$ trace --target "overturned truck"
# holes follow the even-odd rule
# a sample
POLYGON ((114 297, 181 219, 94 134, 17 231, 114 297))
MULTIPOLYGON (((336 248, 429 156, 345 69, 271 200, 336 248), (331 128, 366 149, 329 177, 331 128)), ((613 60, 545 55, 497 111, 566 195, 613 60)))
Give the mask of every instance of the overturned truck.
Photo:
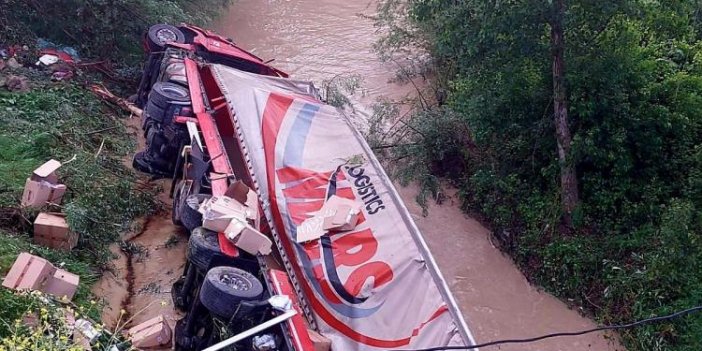
POLYGON ((173 221, 189 230, 188 261, 182 276, 171 289, 174 305, 187 313, 175 326, 175 347, 181 350, 223 349, 250 350, 385 350, 474 345, 473 338, 422 237, 386 174, 362 137, 343 113, 323 102, 312 83, 291 79, 283 72, 236 46, 230 39, 190 25, 172 26, 154 25, 145 36, 146 63, 136 102, 143 108, 142 125, 148 146, 134 157, 133 167, 156 176, 172 178, 173 221), (204 204, 244 196, 238 202, 249 211, 238 230, 230 231, 233 222, 227 222, 227 229, 211 230, 216 220, 203 211, 204 204), (326 221, 338 213, 322 214, 333 199, 349 205, 336 227, 326 221), (265 249, 267 239, 274 244, 272 252, 265 249), (250 227, 252 240, 243 238, 250 227))

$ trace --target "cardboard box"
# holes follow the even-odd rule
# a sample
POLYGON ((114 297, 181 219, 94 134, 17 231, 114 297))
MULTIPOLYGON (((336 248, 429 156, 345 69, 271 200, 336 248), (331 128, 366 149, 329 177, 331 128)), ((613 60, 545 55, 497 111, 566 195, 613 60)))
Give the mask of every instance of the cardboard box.
POLYGON ((313 343, 315 351, 331 351, 331 340, 325 337, 314 330, 308 329, 308 334, 313 343))
POLYGON ((227 196, 219 196, 211 198, 202 205, 199 210, 203 215, 203 227, 207 229, 219 232, 224 232, 234 218, 235 219, 246 222, 254 217, 256 212, 252 210, 243 204, 227 196))
POLYGON ((234 244, 239 248, 253 255, 259 254, 267 255, 271 253, 272 249, 272 241, 266 236, 250 226, 246 226, 234 240, 234 244))
POLYGON ((73 298, 79 284, 79 276, 61 269, 57 269, 54 265, 42 258, 24 252, 19 254, 11 269, 3 281, 2 286, 14 290, 36 290, 53 295, 59 298, 67 297, 69 300, 73 298))
POLYGON ((42 258, 24 252, 19 254, 16 260, 2 283, 2 286, 14 290, 40 290, 44 285, 53 275, 56 269, 50 262, 42 258))
POLYGON ((55 171, 62 165, 59 161, 51 159, 33 171, 31 177, 27 179, 24 190, 21 202, 22 207, 39 207, 43 206, 47 203, 54 203, 59 204, 66 190, 66 186, 58 183, 58 177, 55 171))
POLYGON ((65 185, 61 184, 53 184, 46 181, 35 181, 28 178, 26 181, 21 201, 21 207, 41 207, 48 203, 60 204, 63 197, 67 189, 65 185))
POLYGON ((171 342, 172 332, 164 317, 161 315, 133 327, 128 330, 128 336, 134 347, 141 348, 150 348, 167 345, 171 342))
POLYGON ((297 229, 297 233, 296 242, 302 243, 315 240, 326 234, 330 231, 346 231, 353 230, 358 223, 361 211, 361 205, 355 201, 334 195, 327 200, 316 215, 303 221, 297 229))
POLYGON ((51 277, 46 281, 45 286, 41 290, 46 293, 54 296, 60 299, 64 298, 64 296, 70 300, 72 299, 76 292, 79 284, 79 276, 61 269, 57 269, 51 277))
POLYGON ((34 243, 44 246, 62 250, 71 250, 77 245, 78 239, 78 234, 71 232, 64 215, 55 213, 40 213, 34 223, 34 235, 33 239, 34 243))
POLYGON ((46 181, 50 183, 58 183, 58 177, 55 173, 57 169, 61 167, 61 163, 57 160, 51 159, 33 171, 31 179, 37 181, 46 181))
POLYGON ((324 224, 324 229, 334 231, 346 231, 354 229, 358 222, 361 206, 354 201, 336 196, 331 196, 324 205, 324 212, 327 213, 324 224))
POLYGON ((231 184, 225 193, 225 195, 246 206, 249 211, 247 214, 247 218, 253 220, 255 228, 259 228, 259 203, 257 194, 241 181, 237 181, 231 184))

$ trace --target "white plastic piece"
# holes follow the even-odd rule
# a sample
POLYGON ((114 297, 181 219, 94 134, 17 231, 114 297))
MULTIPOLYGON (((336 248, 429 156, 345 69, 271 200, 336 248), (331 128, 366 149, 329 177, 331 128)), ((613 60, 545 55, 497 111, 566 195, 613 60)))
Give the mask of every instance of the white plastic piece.
POLYGON ((293 308, 292 302, 290 298, 286 295, 273 295, 275 296, 271 296, 268 300, 269 304, 274 308, 282 312, 288 311, 289 310, 293 308))

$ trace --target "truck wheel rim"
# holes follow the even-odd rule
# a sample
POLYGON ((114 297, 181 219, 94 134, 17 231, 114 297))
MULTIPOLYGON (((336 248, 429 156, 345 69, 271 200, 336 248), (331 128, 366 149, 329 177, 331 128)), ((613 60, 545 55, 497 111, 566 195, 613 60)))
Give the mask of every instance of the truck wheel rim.
POLYGON ((219 278, 222 283, 236 290, 241 291, 245 291, 250 289, 251 285, 249 281, 237 275, 221 274, 219 278))
POLYGON ((156 36, 160 42, 164 44, 167 43, 175 41, 177 39, 177 35, 171 30, 167 29, 162 29, 157 31, 156 36))

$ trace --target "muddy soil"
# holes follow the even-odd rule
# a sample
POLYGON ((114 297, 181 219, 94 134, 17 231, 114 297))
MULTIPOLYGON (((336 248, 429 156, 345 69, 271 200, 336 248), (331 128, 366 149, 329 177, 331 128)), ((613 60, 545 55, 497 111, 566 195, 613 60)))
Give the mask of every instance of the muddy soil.
MULTIPOLYGON (((164 209, 155 215, 139 219, 135 225, 135 229, 123 235, 123 243, 115 243, 109 248, 116 257, 112 262, 112 271, 105 273, 101 279, 93 288, 93 293, 102 300, 105 306, 102 312, 102 322, 111 330, 128 328, 161 314, 165 316, 171 326, 183 315, 173 308, 170 294, 171 284, 181 275, 185 261, 185 250, 188 238, 184 230, 172 224, 170 217, 171 200, 168 195, 170 180, 150 181, 150 185, 163 189, 158 198, 164 205, 164 209)), ((143 147, 143 140, 138 117, 125 120, 131 135, 139 141, 139 147, 143 147)), ((125 162, 131 164, 131 155, 125 162)))

